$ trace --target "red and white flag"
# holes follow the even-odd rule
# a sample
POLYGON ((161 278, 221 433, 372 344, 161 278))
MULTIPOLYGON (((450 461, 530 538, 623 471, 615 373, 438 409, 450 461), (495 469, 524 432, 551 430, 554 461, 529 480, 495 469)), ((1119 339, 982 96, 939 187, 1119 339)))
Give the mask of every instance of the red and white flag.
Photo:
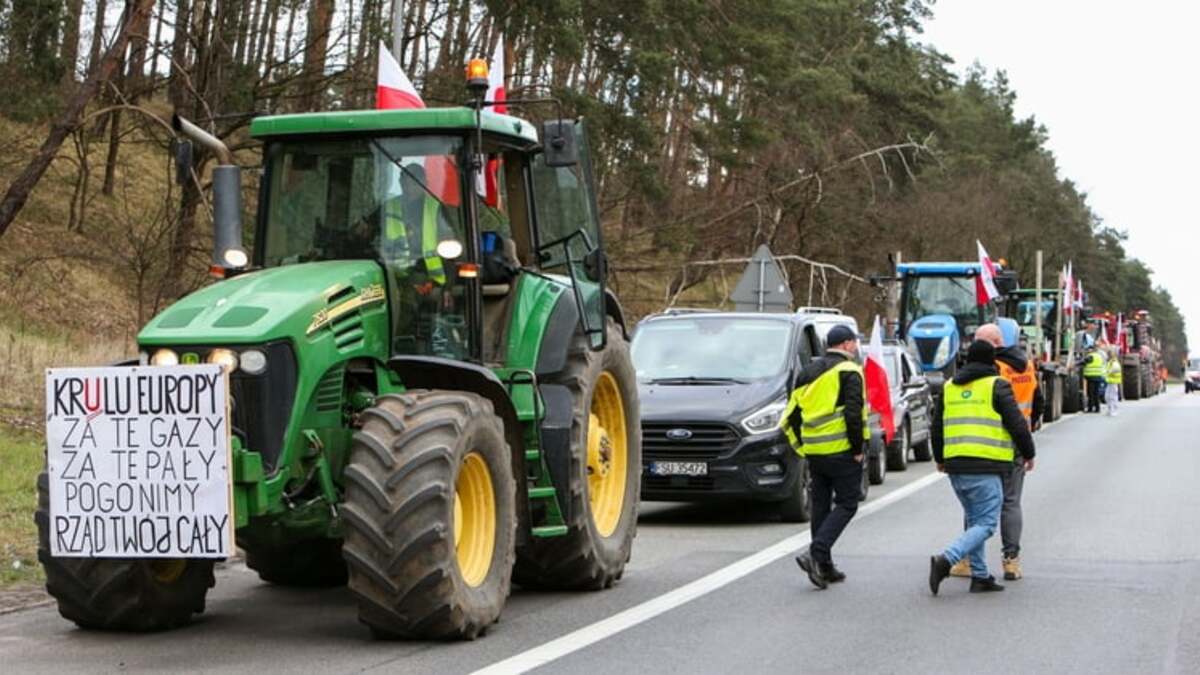
POLYGON ((890 443, 895 435, 895 424, 891 398, 891 386, 884 362, 881 321, 877 314, 874 324, 867 353, 864 371, 867 397, 871 409, 878 413, 884 431, 886 443, 890 443))
POLYGON ((1120 354, 1123 353, 1126 347, 1125 338, 1123 331, 1123 314, 1118 313, 1116 327, 1116 346, 1120 354))
POLYGON ((379 49, 376 109, 417 109, 426 107, 423 100, 386 45, 381 40, 379 49))
POLYGON ((1074 305, 1074 284, 1072 266, 1070 261, 1064 271, 1063 288, 1064 312, 1068 315, 1073 315, 1074 305))
MULTIPOLYGON (((489 68, 489 86, 485 100, 495 102, 490 106, 494 112, 503 114, 507 112, 505 83, 504 78, 505 67, 504 52, 504 41, 502 35, 497 43, 489 68)), ((500 202, 498 179, 500 168, 500 158, 489 158, 476 183, 479 194, 483 197, 486 204, 494 208, 499 208, 500 202)))
POLYGON ((980 268, 980 273, 976 278, 977 305, 985 305, 1000 295, 995 285, 996 269, 981 242, 977 241, 980 268))
MULTIPOLYGON (((422 109, 426 107, 420 95, 384 42, 380 41, 377 82, 376 109, 422 109)), ((459 174, 452 157, 426 157, 424 163, 427 187, 440 201, 449 206, 456 206, 460 204, 459 174)))

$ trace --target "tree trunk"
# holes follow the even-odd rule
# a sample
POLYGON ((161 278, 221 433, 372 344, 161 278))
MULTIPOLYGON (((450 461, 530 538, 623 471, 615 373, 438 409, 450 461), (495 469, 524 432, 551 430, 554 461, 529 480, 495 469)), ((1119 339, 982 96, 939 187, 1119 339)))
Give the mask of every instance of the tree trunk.
POLYGON ((95 23, 94 21, 92 40, 88 64, 89 73, 95 70, 99 61, 103 40, 107 0, 97 0, 95 23))
POLYGON ((174 22, 174 37, 171 51, 168 84, 168 97, 171 104, 176 110, 182 108, 186 105, 187 95, 186 77, 188 38, 191 13, 188 0, 177 0, 174 22))
POLYGON ((64 70, 62 75, 61 84, 64 91, 69 91, 76 86, 76 78, 82 5, 82 0, 67 0, 66 6, 67 10, 65 19, 61 58, 64 70))
POLYGON ((161 42, 162 34, 162 29, 165 22, 165 7, 160 7, 156 17, 156 22, 153 45, 153 50, 149 64, 148 72, 145 75, 149 84, 150 89, 155 89, 158 70, 158 61, 162 51, 162 46, 161 42))
POLYGON ((323 85, 331 22, 334 12, 335 0, 312 0, 309 10, 306 42, 302 73, 302 103, 304 111, 313 111, 321 106, 323 85))
POLYGON ((115 175, 119 153, 121 133, 121 110, 117 108, 111 112, 109 125, 109 138, 102 189, 102 193, 106 196, 112 196, 114 191, 115 175))
POLYGON ((0 203, 0 238, 4 234, 21 210, 33 189, 47 169, 67 136, 79 125, 81 116, 86 106, 96 95, 101 83, 113 77, 120 64, 120 55, 124 53, 131 35, 146 35, 154 0, 132 0, 132 4, 111 46, 100 61, 90 71, 88 76, 68 102, 64 110, 52 124, 48 136, 36 154, 11 184, 0 203))

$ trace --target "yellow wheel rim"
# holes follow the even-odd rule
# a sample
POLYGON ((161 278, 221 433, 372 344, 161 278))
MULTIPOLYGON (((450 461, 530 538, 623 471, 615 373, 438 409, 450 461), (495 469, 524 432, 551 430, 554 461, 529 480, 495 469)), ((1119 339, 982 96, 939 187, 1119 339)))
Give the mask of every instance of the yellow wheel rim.
POLYGON ((628 454, 626 424, 623 401, 616 379, 606 370, 598 378, 592 398, 589 420, 587 443, 589 504, 594 525, 601 536, 607 537, 613 534, 620 522, 625 498, 628 454))
POLYGON ((153 578, 160 583, 168 584, 176 581, 182 576, 187 564, 186 560, 182 559, 155 559, 150 562, 150 567, 153 578))
POLYGON ((465 457, 457 480, 453 513, 453 527, 457 563, 464 581, 471 587, 479 586, 487 576, 495 548, 496 522, 495 496, 491 476, 485 461, 479 453, 472 451, 465 457))

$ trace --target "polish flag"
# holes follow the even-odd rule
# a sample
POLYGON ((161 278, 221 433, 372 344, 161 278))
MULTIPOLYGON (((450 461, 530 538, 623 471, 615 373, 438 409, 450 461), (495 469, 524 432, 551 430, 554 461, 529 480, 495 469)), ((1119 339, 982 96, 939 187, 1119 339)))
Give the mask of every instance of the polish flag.
MULTIPOLYGON (((498 41, 492 57, 489 72, 489 86, 485 100, 495 102, 490 106, 494 112, 503 114, 507 112, 505 83, 504 78, 505 69, 504 50, 504 41, 502 36, 498 41)), ((499 209, 500 203, 498 176, 501 163, 499 158, 491 158, 486 161, 486 165, 477 181, 477 190, 488 206, 499 209)))
POLYGON ((426 108, 423 100, 384 42, 380 41, 379 52, 376 109, 415 109, 426 108))
MULTIPOLYGON (((380 40, 377 83, 376 109, 422 109, 426 107, 420 95, 384 42, 380 40)), ((457 206, 461 203, 460 196, 458 172, 451 157, 425 157, 424 164, 427 186, 436 197, 448 206, 457 206)))
POLYGON ((1064 311, 1066 315, 1074 315, 1074 285, 1072 264, 1070 261, 1064 271, 1063 291, 1064 311))
POLYGON ((1123 314, 1118 313, 1116 327, 1116 345, 1119 353, 1124 353, 1126 350, 1126 346, 1125 337, 1123 331, 1123 314))
POLYGON ((864 371, 867 397, 870 408, 879 414, 885 437, 885 443, 890 443, 895 435, 895 424, 891 398, 891 387, 884 362, 881 321, 877 314, 874 324, 867 353, 864 371))
POLYGON ((977 240, 980 269, 980 273, 976 278, 977 305, 985 305, 1000 295, 995 285, 996 269, 982 244, 977 240))

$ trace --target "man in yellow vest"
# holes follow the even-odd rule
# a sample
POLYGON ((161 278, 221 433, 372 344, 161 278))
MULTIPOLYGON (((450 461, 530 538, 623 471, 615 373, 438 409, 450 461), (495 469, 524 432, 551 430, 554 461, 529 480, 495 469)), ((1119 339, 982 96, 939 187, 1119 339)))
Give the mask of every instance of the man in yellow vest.
POLYGON ((427 282, 426 293, 434 286, 442 287, 446 284, 445 266, 437 251, 439 240, 457 238, 443 217, 441 202, 428 191, 425 171, 419 164, 411 163, 402 167, 399 181, 401 190, 400 194, 389 199, 383 204, 384 222, 383 256, 401 267, 423 265, 427 282))
POLYGON ((1107 367, 1105 356, 1099 345, 1093 345, 1088 352, 1084 360, 1083 376, 1086 382, 1087 400, 1086 413, 1099 413, 1102 393, 1107 367))
POLYGON ((968 348, 967 363, 944 387, 943 394, 935 403, 933 424, 933 451, 938 470, 949 474, 951 485, 963 508, 967 528, 945 549, 931 557, 929 580, 931 592, 937 595, 941 582, 950 575, 952 566, 965 557, 970 559, 972 593, 1000 591, 1004 588, 988 572, 985 556, 985 544, 997 527, 1003 502, 1003 476, 1012 471, 1015 457, 1020 454, 1025 472, 1033 471, 1035 450, 1032 434, 1007 381, 999 377, 995 363, 996 353, 992 344, 984 340, 974 340, 968 348))
POLYGON ((1116 349, 1111 347, 1106 368, 1106 391, 1105 395, 1108 416, 1117 416, 1117 408, 1123 381, 1123 372, 1121 363, 1116 349))
POLYGON ((856 512, 861 491, 865 441, 870 438, 865 401, 865 380, 858 359, 858 338, 851 328, 839 324, 828 332, 826 354, 804 368, 784 414, 781 425, 793 448, 806 460, 811 480, 812 502, 811 527, 812 545, 795 559, 814 585, 824 590, 829 583, 844 581, 845 575, 833 563, 831 549, 856 512))
MULTIPOLYGON (((1031 430, 1036 432, 1040 427, 1040 421, 1044 412, 1045 400, 1038 382, 1036 366, 1018 345, 1005 346, 1001 328, 995 324, 986 324, 976 329, 975 338, 990 342, 996 350, 996 365, 999 376, 1009 383, 1016 401, 1031 430)), ((1003 557, 1002 564, 1005 579, 1010 581, 1021 579, 1023 574, 1019 556, 1023 521, 1021 502, 1023 492, 1024 474, 1022 462, 1016 461, 1011 472, 1003 476, 1004 499, 1001 513, 1000 524, 1003 557)), ((971 573, 968 560, 963 558, 951 569, 951 576, 970 577, 971 573)))

